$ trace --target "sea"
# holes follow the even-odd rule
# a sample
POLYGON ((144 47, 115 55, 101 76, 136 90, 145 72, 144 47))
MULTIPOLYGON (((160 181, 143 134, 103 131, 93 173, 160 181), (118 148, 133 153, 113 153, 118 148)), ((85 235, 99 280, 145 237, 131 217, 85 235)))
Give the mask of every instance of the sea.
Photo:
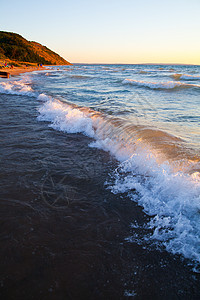
POLYGON ((1 260, 0 291, 1 299, 200 299, 200 293, 200 94, 200 66, 192 65, 129 65, 75 64, 68 66, 50 66, 40 70, 0 80, 0 225, 0 254, 1 260))

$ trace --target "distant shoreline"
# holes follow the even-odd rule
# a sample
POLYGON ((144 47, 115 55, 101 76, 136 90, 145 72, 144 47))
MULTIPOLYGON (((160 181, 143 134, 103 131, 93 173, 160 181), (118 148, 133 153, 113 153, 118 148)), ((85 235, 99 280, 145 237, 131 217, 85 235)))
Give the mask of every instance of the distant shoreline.
POLYGON ((84 63, 83 61, 83 63, 79 63, 78 61, 78 63, 74 62, 73 65, 147 65, 152 66, 150 65, 157 66, 200 66, 200 64, 191 64, 187 63, 189 64, 183 63, 93 63, 95 62, 91 63, 87 63, 89 62, 84 63))

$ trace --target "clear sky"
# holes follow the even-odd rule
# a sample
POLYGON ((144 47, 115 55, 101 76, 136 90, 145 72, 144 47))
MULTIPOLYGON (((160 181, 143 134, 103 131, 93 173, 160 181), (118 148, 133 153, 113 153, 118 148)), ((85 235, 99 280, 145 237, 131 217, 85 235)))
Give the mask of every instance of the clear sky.
POLYGON ((36 41, 46 46, 59 54, 72 63, 173 63, 200 64, 200 0, 82 0, 0 0, 0 9, 1 13, 0 22, 0 30, 14 32, 20 34, 27 39, 31 41, 36 41))

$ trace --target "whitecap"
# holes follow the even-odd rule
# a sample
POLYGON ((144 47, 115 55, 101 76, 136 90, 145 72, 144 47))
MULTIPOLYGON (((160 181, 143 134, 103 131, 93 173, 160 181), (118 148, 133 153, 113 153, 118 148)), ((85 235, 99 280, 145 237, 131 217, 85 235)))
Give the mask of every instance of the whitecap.
POLYGON ((31 87, 26 81, 23 81, 19 80, 21 81, 12 81, 0 82, 0 93, 11 94, 20 95, 35 96, 36 94, 31 87))
MULTIPOLYGON (((131 130, 131 135, 125 134, 125 126, 120 121, 93 111, 85 107, 79 107, 66 104, 52 98, 47 99, 45 95, 40 95, 39 97, 46 100, 39 109, 38 121, 49 121, 52 128, 65 132, 72 133, 82 133, 94 139, 89 146, 98 148, 111 153, 119 161, 119 165, 107 185, 113 194, 128 194, 130 198, 138 203, 151 218, 148 227, 153 233, 149 236, 143 237, 143 239, 159 242, 164 246, 166 250, 175 254, 179 254, 200 264, 200 172, 197 167, 195 173, 191 168, 188 173, 189 167, 176 169, 167 159, 160 159, 160 154, 145 143, 142 138, 138 138, 138 133, 131 130)), ((195 169, 195 163, 191 162, 194 166, 193 170, 195 169)), ((187 160, 185 164, 190 164, 187 160)))
POLYGON ((137 86, 146 87, 152 89, 168 89, 181 88, 200 87, 200 85, 194 84, 190 84, 182 83, 179 81, 175 81, 157 82, 151 82, 139 80, 126 79, 121 82, 124 84, 128 84, 137 86))

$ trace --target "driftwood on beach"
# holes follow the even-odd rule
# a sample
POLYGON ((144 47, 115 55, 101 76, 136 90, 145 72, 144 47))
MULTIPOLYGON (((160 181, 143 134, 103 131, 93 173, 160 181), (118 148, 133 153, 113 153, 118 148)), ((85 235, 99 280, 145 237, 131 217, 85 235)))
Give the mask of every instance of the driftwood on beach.
POLYGON ((9 78, 10 74, 9 72, 5 71, 0 71, 0 77, 4 77, 9 78))

